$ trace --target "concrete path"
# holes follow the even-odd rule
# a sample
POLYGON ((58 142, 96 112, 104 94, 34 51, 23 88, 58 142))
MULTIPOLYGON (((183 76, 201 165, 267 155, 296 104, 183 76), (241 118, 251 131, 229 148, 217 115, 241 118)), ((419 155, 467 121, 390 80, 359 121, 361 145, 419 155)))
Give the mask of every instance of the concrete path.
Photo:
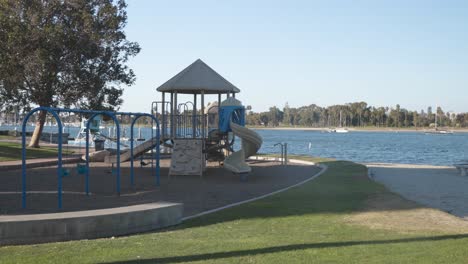
POLYGON ((369 169, 369 174, 374 180, 383 184, 392 191, 397 193, 408 199, 430 207, 437 208, 468 220, 468 177, 462 177, 454 167, 423 165, 393 164, 366 164, 369 169))

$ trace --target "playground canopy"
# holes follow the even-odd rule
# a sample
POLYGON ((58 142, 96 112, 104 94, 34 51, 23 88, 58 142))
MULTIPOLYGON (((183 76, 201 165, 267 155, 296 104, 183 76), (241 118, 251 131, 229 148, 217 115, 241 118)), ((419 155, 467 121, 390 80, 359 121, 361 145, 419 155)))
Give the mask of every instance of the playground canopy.
POLYGON ((206 94, 216 94, 235 93, 239 93, 240 89, 235 86, 220 75, 200 59, 198 59, 179 73, 157 88, 157 91, 164 92, 186 94, 201 94, 202 92, 206 94))
POLYGON ((156 104, 156 112, 158 104, 161 104, 162 133, 164 142, 167 139, 173 139, 178 137, 177 129, 191 122, 192 138, 204 138, 207 134, 206 127, 205 100, 205 96, 211 94, 218 94, 218 105, 221 105, 221 97, 224 93, 228 97, 235 97, 235 94, 241 92, 238 88, 224 78, 200 59, 198 59, 176 75, 157 88, 157 91, 162 92, 161 101, 154 101, 152 104, 152 112, 156 104), (179 113, 179 106, 183 105, 187 106, 187 103, 192 103, 192 113, 190 117, 179 113), (192 102, 178 103, 178 94, 192 94, 194 98, 192 102), (200 96, 201 115, 197 115, 197 97, 200 96), (169 100, 166 99, 166 93, 169 93, 169 100), (198 129, 201 133, 196 133, 198 129), (171 133, 168 134, 168 128, 171 133))

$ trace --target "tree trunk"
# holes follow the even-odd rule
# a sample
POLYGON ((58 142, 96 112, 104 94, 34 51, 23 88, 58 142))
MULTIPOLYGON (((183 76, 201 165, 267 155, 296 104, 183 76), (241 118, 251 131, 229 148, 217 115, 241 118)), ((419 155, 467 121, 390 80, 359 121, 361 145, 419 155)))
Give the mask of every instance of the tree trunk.
POLYGON ((47 111, 42 111, 42 109, 39 113, 38 119, 37 119, 34 131, 30 142, 29 147, 35 148, 39 148, 39 140, 42 133, 45 122, 46 121, 47 111))

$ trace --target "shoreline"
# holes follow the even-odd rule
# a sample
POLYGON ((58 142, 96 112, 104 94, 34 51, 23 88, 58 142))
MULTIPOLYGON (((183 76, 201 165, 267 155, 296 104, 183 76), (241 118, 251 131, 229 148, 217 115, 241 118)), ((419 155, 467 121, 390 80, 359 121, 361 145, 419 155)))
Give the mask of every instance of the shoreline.
POLYGON ((442 165, 424 164, 420 164, 400 163, 396 163, 376 162, 355 162, 369 168, 375 167, 388 168, 394 168, 415 169, 453 169, 456 167, 449 165, 442 165))
MULTIPOLYGON (((346 128, 351 132, 392 132, 396 133, 401 132, 423 133, 432 131, 434 130, 429 128, 425 129, 417 129, 415 128, 411 129, 397 128, 399 129, 393 128, 346 128)), ((261 130, 281 130, 302 131, 326 131, 330 129, 327 127, 265 127, 249 126, 245 126, 250 129, 261 130)), ((464 128, 462 129, 447 129, 455 133, 468 133, 468 128, 464 128)))

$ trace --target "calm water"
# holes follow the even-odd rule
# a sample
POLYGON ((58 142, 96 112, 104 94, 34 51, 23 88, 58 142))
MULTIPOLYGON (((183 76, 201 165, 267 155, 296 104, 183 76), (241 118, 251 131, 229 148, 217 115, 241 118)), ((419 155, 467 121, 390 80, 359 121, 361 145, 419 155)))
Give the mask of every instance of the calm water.
POLYGON ((438 135, 413 132, 352 132, 344 134, 336 133, 324 133, 319 131, 275 130, 258 130, 257 132, 263 137, 264 141, 261 152, 270 153, 279 153, 280 148, 272 146, 278 142, 288 142, 288 152, 291 154, 301 154, 333 158, 353 161, 358 162, 374 162, 420 164, 445 165, 450 165, 462 159, 468 159, 468 133, 457 133, 450 135, 438 135), (312 147, 309 149, 309 142, 312 147))
MULTIPOLYGON (((325 133, 318 131, 284 130, 256 130, 263 138, 264 142, 260 152, 265 153, 279 153, 280 148, 273 145, 279 142, 288 142, 288 153, 325 157, 362 162, 374 162, 420 164, 445 165, 450 165, 462 159, 468 159, 468 133, 457 133, 450 135, 437 135, 414 132, 352 132, 344 134, 336 133, 325 133)), ((151 135, 151 128, 141 128, 143 138, 149 139, 151 135)), ((68 132, 74 137, 78 132, 80 128, 65 128, 64 132, 68 132)), ((57 127, 45 127, 44 131, 57 132, 57 127)), ((122 131, 126 131, 126 136, 130 137, 129 127, 123 127, 122 131)), ((0 130, 13 129, 13 127, 0 127, 0 130)), ((138 128, 134 129, 134 135, 138 138, 138 128)), ((108 134, 109 130, 104 128, 103 133, 108 134)), ((34 127, 28 127, 28 131, 32 131, 34 127)), ((235 140, 238 148, 239 140, 235 140)))

